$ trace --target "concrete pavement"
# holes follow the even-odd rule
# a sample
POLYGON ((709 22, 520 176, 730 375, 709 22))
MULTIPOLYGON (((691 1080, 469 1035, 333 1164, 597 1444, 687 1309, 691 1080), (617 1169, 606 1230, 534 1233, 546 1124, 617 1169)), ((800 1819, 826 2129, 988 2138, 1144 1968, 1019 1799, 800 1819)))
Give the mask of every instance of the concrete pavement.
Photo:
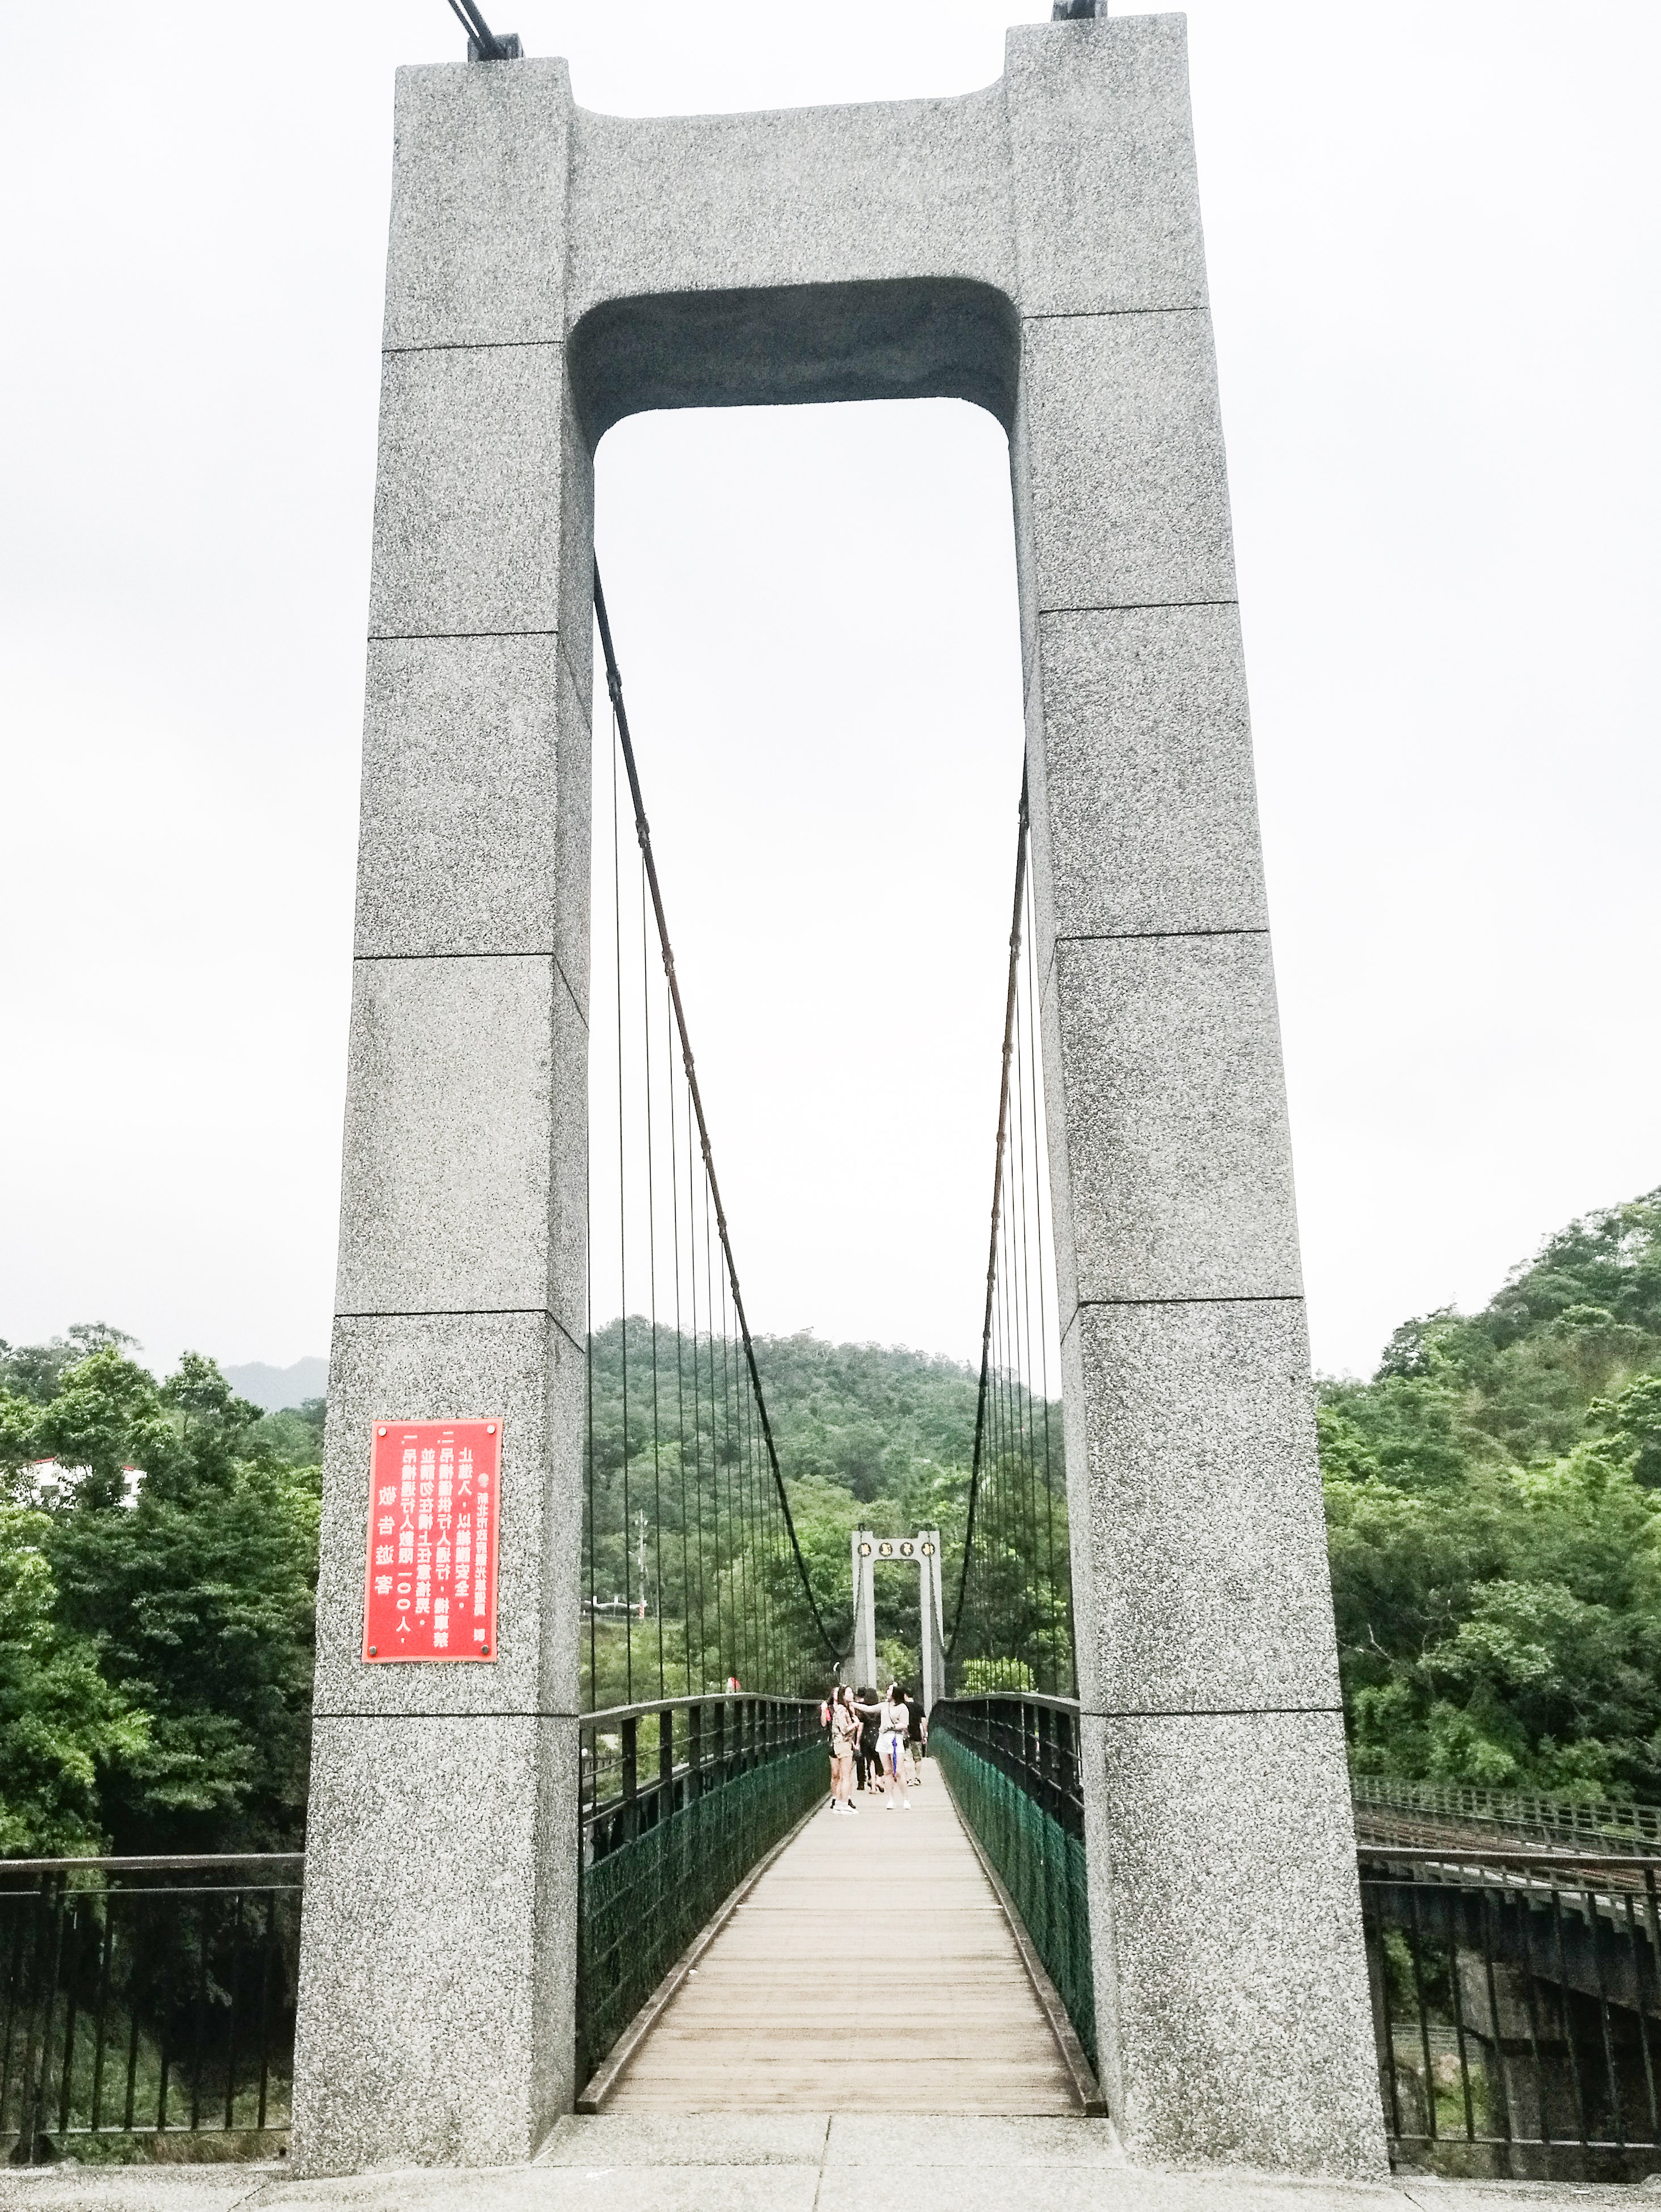
POLYGON ((613 2113, 563 2119, 533 2165, 460 2170, 407 2170, 305 2182, 289 2178, 283 2164, 50 2167, 0 2172, 0 2212, 1550 2212, 1551 2207, 1640 2209, 1661 2196, 1661 2187, 1445 2181, 1406 2175, 1383 2185, 1332 2183, 1230 2172, 1131 2169, 1108 2122, 1100 2119, 776 2112, 697 2114, 613 2113))

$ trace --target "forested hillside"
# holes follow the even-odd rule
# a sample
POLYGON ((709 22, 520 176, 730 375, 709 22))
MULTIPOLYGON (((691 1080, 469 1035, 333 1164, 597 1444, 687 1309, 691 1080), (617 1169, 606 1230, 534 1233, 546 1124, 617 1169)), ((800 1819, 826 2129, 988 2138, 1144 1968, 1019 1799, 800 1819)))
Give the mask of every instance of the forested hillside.
MULTIPOLYGON (((821 1616, 838 1632, 851 1618, 850 1534, 861 1524, 886 1535, 939 1525, 948 1560, 959 1558, 975 1427, 978 1376, 962 1364, 899 1347, 827 1344, 806 1334, 757 1340, 757 1359, 795 1526, 821 1616)), ((627 1330, 630 1485, 624 1484, 624 1335, 619 1322, 598 1333, 594 1342, 593 1576, 599 1595, 642 1595, 637 1557, 643 1533, 648 1601, 679 1624, 699 1602, 688 1597, 682 1530, 711 1512, 710 1492, 727 1449, 727 1417, 688 1380, 710 1352, 660 1326, 654 1351, 663 1440, 654 1454, 649 1414, 654 1345, 648 1322, 631 1316, 627 1330)), ((916 1571, 897 1568, 879 1572, 876 1584, 877 1640, 885 1669, 907 1677, 918 1669, 918 1587, 916 1571)), ((589 1700, 597 1706, 648 1693, 624 1674, 624 1630, 614 1621, 593 1639, 589 1700)), ((780 1609, 797 1604, 794 1569, 775 1575, 770 1596, 780 1609)), ((719 1345, 712 1358, 718 1396, 728 1396, 719 1345)), ((817 1650, 802 1608, 801 1645, 817 1650)), ((712 1681, 724 1671, 712 1658, 702 1671, 712 1681)))
MULTIPOLYGON (((1357 1763, 1372 1770, 1661 1799, 1661 1191, 1569 1226, 1474 1316, 1437 1311, 1397 1330, 1372 1381, 1323 1383, 1317 1409, 1346 1708, 1357 1763)), ((0 1853, 245 1848, 293 1844, 304 1832, 322 1406, 268 1415, 235 1396, 212 1362, 191 1355, 159 1385, 116 1330, 88 1325, 44 1346, 0 1347, 0 1472, 11 1480, 0 1514, 0 1853), (88 1472, 73 1497, 42 1510, 28 1501, 30 1462, 46 1456, 88 1472), (121 1504, 125 1465, 147 1470, 138 1504, 121 1504)), ((823 1612, 839 1625, 849 1612, 849 1533, 862 1522, 887 1533, 937 1522, 951 1562, 959 1555, 975 1415, 977 1378, 965 1366, 895 1347, 828 1345, 801 1335, 757 1345, 797 1528, 823 1612)), ((646 1322, 630 1321, 631 1504, 646 1510, 649 1606, 677 1610, 674 1446, 653 1455, 640 1422, 653 1346, 646 1322)), ((595 1580, 603 1595, 624 1580, 622 1324, 596 1337, 594 1365, 595 1580)), ((897 1671, 913 1662, 917 1633, 915 1577, 900 1571, 879 1580, 879 1641, 897 1671)), ((618 1696, 612 1645, 601 1654, 597 1702, 618 1696)), ((677 1358, 672 1332, 659 1332, 660 1382, 677 1358)), ((702 1449, 714 1468, 715 1431, 706 1406, 702 1449)), ((1053 1497, 1052 1523, 1065 1544, 1064 1499, 1053 1497)))
POLYGON ((1661 1800, 1661 1191, 1568 1226, 1473 1317, 1439 1310, 1396 1330, 1372 1382, 1323 1385, 1318 1418, 1342 1664, 1355 1761, 1371 1770, 1661 1800))

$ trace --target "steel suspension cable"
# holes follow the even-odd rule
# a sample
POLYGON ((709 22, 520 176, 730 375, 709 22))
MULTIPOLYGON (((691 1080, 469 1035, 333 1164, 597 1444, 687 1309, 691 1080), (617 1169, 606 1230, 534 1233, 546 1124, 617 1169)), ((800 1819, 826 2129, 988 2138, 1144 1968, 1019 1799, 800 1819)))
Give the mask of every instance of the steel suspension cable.
MULTIPOLYGON (((653 1109, 651 991, 645 906, 645 886, 642 874, 641 911, 642 988, 648 1212, 648 1289, 653 1433, 654 1537, 656 1598, 659 1694, 664 1694, 664 1618, 662 1559, 661 1446, 658 1349, 656 1208, 654 1124, 653 1109)), ((642 1567, 642 1603, 645 1601, 643 1547, 642 1567)))
MULTIPOLYGON (((1043 1412, 1043 1444, 1046 1533, 1047 1578, 1050 1608, 1055 1608, 1056 1587, 1054 1509, 1055 1476, 1051 1447, 1050 1395, 1048 1371, 1049 1324, 1046 1285, 1043 1162, 1034 1181, 1036 1238, 1038 1254, 1039 1343, 1043 1412)), ((1037 1025, 1035 1018, 1029 1024, 1029 1071, 1034 1128, 1044 1127, 1040 1100, 1037 1025)), ((1029 882, 1026 959, 1028 1005, 1036 1013, 1037 1006, 1033 902, 1029 882)), ((1071 1577, 1069 1571, 1065 1620, 1068 1661, 1067 1688, 1076 1688, 1071 1610, 1071 1577)), ((1058 1669, 1052 1663, 1052 1693, 1063 1693, 1063 1683, 1058 1669)))
POLYGON ((612 877, 614 921, 613 960, 616 988, 617 1048, 618 1219, 623 1498, 622 1553, 624 1607, 625 1702, 633 1702, 632 1658, 632 1598, 630 1583, 630 1488, 628 1367, 626 1148, 618 798, 617 778, 617 752, 614 745, 611 765, 612 799, 612 877))
MULTIPOLYGON (((814 1626, 827 1654, 837 1663, 845 1656, 846 1644, 840 1650, 824 1626, 801 1549, 784 1483, 751 1333, 744 1307, 728 1227, 721 1198, 705 1113, 699 1088, 643 801, 599 568, 596 562, 593 578, 593 600, 605 665, 608 693, 612 703, 634 807, 636 834, 646 872, 692 1104, 729 1285, 771 1474, 800 1583, 814 1626)), ((1026 805, 1024 780, 1021 811, 1024 862, 1026 805)), ((1006 1090, 1008 1045, 1006 1038, 1006 1090)))
POLYGON ((672 1017, 664 1023, 664 1040, 667 1071, 666 1116, 670 1140, 675 1309, 678 1489, 680 1522, 681 1608, 683 1630, 684 1694, 692 1695, 691 1579, 689 1564, 689 1534, 686 1495, 686 1435, 679 1199, 678 1122, 674 1104, 672 1017))
MULTIPOLYGON (((1021 1441, 1026 1555, 1036 1565, 1038 1555, 1035 1453, 1035 1429, 1031 1382, 1033 1366, 1031 1329, 1031 1270, 1029 1236, 1026 1088, 1024 1078, 1025 1048, 1031 1019, 1021 1020, 1018 1008, 1016 1045, 1016 1111, 1019 1234, 1016 1267, 1018 1371, 1020 1380, 1021 1441)), ((1030 1595, 1025 1602, 1029 1639, 1036 1624, 1030 1595)))
POLYGON ((595 1517, 595 1460, 593 1334, 593 1289, 592 1194, 587 1168, 585 1164, 586 1337, 588 1351, 585 1364, 587 1399, 587 1528, 589 1626, 589 1701, 591 1710, 598 1702, 596 1569, 598 1546, 595 1517))
MULTIPOLYGON (((689 1279, 691 1289, 693 1413, 694 1494, 697 1504, 698 1541, 698 1590, 700 1670, 704 1676, 708 1672, 708 1553, 705 1537, 703 1468, 703 1389, 702 1356, 699 1347, 696 1185, 692 1136, 693 1112, 689 1091, 686 1104, 687 1137, 687 1206, 689 1279)), ((721 1632, 717 1609, 717 1642, 721 1632)))
POLYGON ((1015 884, 1009 942, 1009 959, 984 1312, 974 1444, 958 1600, 945 1656, 952 1657, 964 1619, 964 1602, 974 1547, 975 1523, 983 1473, 992 1342, 997 1293, 999 1248, 1006 1150, 1008 1138, 1010 1078, 1019 980, 1028 844, 1028 785, 1024 766, 1019 811, 1015 884))

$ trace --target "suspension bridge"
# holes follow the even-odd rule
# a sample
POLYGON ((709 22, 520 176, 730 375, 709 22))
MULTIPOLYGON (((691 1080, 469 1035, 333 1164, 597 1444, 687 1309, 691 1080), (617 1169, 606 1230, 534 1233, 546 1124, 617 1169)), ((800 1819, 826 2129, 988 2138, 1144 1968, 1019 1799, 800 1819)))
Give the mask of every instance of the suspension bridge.
MULTIPOLYGON (((613 1021, 615 1122, 604 1219, 590 1190, 590 1254, 608 1242, 625 1318, 588 1340, 585 1540, 587 1648, 580 2005, 581 2110, 819 2109, 829 2063, 856 2104, 879 2103, 897 2067, 919 2110, 1063 2115, 1105 2110, 1076 2026, 957 1797, 995 1777, 946 1686, 1043 1692, 1055 1722, 1055 1802, 1040 1811, 1052 1850, 1080 1856, 1065 1506, 1050 1395, 1051 1287, 1043 1200, 1026 789, 1019 796, 980 1364, 967 1498, 946 1557, 939 1532, 884 1540, 852 1531, 843 1589, 818 1588, 796 1528, 726 1213, 605 598, 596 570, 593 602, 611 712, 610 941, 594 951, 613 1021), (858 1840, 830 1819, 820 1699, 857 1658, 867 1711, 880 1696, 873 1626, 878 1575, 918 1569, 920 1648, 904 1672, 923 1684, 935 1731, 934 1786, 891 1802, 873 1796, 858 1840), (827 2004, 827 1927, 859 1926, 875 1902, 885 1934, 846 1994, 827 2004), (720 1823, 721 1850, 708 1856, 697 1826, 720 1823), (645 1310, 627 1313, 631 1279, 645 1310)), ((1075 1865, 1050 1935, 1086 2036, 1092 2034, 1082 1865, 1075 1865)))
MULTIPOLYGON (((721 1101, 706 1096, 693 1050, 702 990, 677 965, 649 813, 648 746, 630 729, 612 624, 642 635, 650 610, 607 607, 593 563, 593 452, 609 428, 648 409, 950 398, 988 411, 1009 438, 1026 726, 1011 733, 1013 882, 1002 1037, 987 1049, 989 1194, 964 1193, 987 1225, 972 1468, 906 1529, 873 1528, 878 1590, 910 1569, 931 1736, 923 1806, 836 1822, 836 1842, 958 1904, 935 1922, 942 1987, 989 2053, 1029 2069, 1021 2095, 1079 2126, 1104 2103, 1129 2153, 1373 2179, 1386 2151, 1325 1566, 1288 1148, 1181 21, 1071 5, 1009 34, 1004 76, 983 91, 944 99, 764 115, 620 119, 574 101, 564 64, 469 21, 470 60, 399 73, 370 611, 360 867, 294 2079, 294 2154, 307 2172, 528 2159, 563 2113, 599 2099, 671 2095, 671 2054, 741 1985, 764 1929, 832 1845, 819 1700, 861 1650, 852 1571, 861 1532, 804 1528, 720 1181, 721 1101), (489 2068, 458 2071, 453 2038, 491 2001, 489 2068)), ((914 2095, 991 2103, 963 2051, 918 2069, 914 2095)))
MULTIPOLYGON (((1661 2160, 1661 1814, 1628 1807, 1574 1816, 1362 1788, 1359 1851, 1341 1712, 1182 17, 1105 17, 1087 0, 1010 31, 1002 78, 963 97, 755 115, 618 118, 578 107, 568 76, 459 1, 468 62, 399 72, 370 612, 354 980, 323 1510, 307 1847, 298 1860, 9 1862, 0 1882, 0 2125, 19 2164, 116 2136, 293 2150, 286 2172, 178 2185, 225 2206, 800 2203, 803 2211, 904 2185, 908 2201, 1215 2205, 1396 2204, 1386 2158, 1527 2179, 1634 2179, 1661 2160), (899 1529, 806 1525, 745 1295, 692 1031, 709 980, 678 973, 637 746, 593 552, 594 448, 614 423, 647 410, 927 398, 983 408, 1008 436, 1025 692, 1008 799, 1014 860, 1001 1036, 987 1036, 987 1252, 970 1467, 899 1529), (879 1595, 928 1692, 928 1753, 910 1804, 831 1814, 822 1701, 837 1681, 879 1691, 879 1595)), ((59 2212, 149 2200, 148 2185, 60 2173, 0 2191, 59 2212)))
MULTIPOLYGON (((399 72, 368 645, 353 986, 302 1912, 294 1868, 41 1869, 15 1929, 1 2105, 16 2114, 21 2154, 119 2118, 164 2134, 186 2081, 191 2127, 271 2130, 284 2091, 271 2052, 291 2029, 292 2202, 358 2189, 406 2202, 410 2168, 521 2168, 650 2140, 732 2149, 765 2103, 806 2205, 834 2163, 891 2154, 897 2115, 966 2200, 1014 2170, 1103 2195, 1120 2159, 1381 2183, 1388 2131, 1434 2139, 1446 2116, 1427 1999, 1419 2105, 1400 2094, 1401 1922, 1415 1881, 1371 1883, 1364 1921, 1342 1720, 1182 17, 1104 18, 1091 0, 1010 32, 1001 78, 952 99, 732 116, 623 118, 575 104, 564 64, 496 37, 468 0, 469 61, 399 72), (1025 676, 1002 1039, 987 1038, 990 1197, 971 1468, 903 1531, 840 1527, 829 1550, 802 1527, 716 1169, 721 1102, 705 1097, 692 1049, 700 979, 681 978, 657 866, 654 829, 595 562, 593 452, 608 428, 638 412, 708 406, 952 398, 987 410, 1008 438, 1025 676), (926 1778, 912 1810, 826 1811, 820 1699, 877 1656, 870 1577, 914 1576, 932 1703, 926 1778), (159 1914, 191 1963, 145 1979, 159 1914), (610 751, 593 742, 598 635, 610 751), (112 2019, 129 2022, 125 2073, 106 2053, 112 2019)), ((1604 2103, 1582 2097, 1579 2148, 1636 2140, 1632 2064, 1611 2056, 1604 2103)))

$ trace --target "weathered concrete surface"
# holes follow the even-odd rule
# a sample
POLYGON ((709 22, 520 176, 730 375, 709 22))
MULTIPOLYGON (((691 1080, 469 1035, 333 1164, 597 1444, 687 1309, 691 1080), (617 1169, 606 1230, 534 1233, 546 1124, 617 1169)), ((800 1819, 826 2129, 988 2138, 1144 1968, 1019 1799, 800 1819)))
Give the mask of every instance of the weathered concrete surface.
POLYGON ((1368 2179, 1385 2166, 1365 1981, 1316 1455, 1290 1151, 1239 642, 1227 485, 1178 21, 1144 17, 1010 34, 1011 132, 1052 189, 1019 194, 1024 356, 1012 451, 1026 682, 1027 749, 1081 1701, 1089 1875, 1103 2087, 1135 2160, 1210 2160, 1368 2179))
POLYGON ((574 111, 563 62, 399 72, 374 530, 356 963, 325 1491, 310 1837, 296 2042, 295 2167, 302 2172, 527 2158, 574 2095, 577 1589, 584 1330, 593 454, 577 424, 564 367, 566 192, 574 111), (370 1430, 376 1419, 472 1417, 503 1420, 496 1660, 490 1665, 369 1666, 359 1658, 370 1430))
POLYGON ((1086 1712, 1153 1717, 1260 1711, 1275 1719, 1313 1711, 1325 1724, 1336 1695, 1335 1644, 1330 1611, 1307 1605, 1305 1593, 1326 1573, 1325 1528, 1306 1480, 1312 1430, 1303 1305, 1298 1298, 1101 1303, 1083 1306, 1064 1346, 1064 1380, 1083 1400, 1079 1422, 1090 1511, 1071 1522, 1074 1592, 1081 1592, 1078 1659, 1086 1712), (1104 1387, 1087 1392, 1085 1376, 1104 1376, 1104 1387))
POLYGON ((467 2171, 391 2171, 312 2183, 289 2178, 282 2166, 0 2170, 0 2212, 1021 2212, 1041 2204, 1047 2212, 1612 2212, 1633 2203, 1636 2191, 1604 2188, 1397 2179, 1373 2185, 1307 2182, 1284 2176, 1129 2169, 1107 2121, 943 2118, 901 2114, 896 2113, 711 2114, 667 2120, 653 2114, 563 2118, 536 2163, 467 2171))
POLYGON ((1321 1544, 1290 1153, 1261 869, 1224 454, 1179 17, 1103 18, 1011 31, 1002 80, 958 100, 628 121, 583 112, 563 63, 482 64, 399 72, 368 678, 356 963, 326 1470, 315 1794, 319 1831, 305 1925, 296 2083, 296 2166, 305 2170, 526 2160, 572 2095, 572 1924, 566 1888, 577 1850, 570 1749, 577 1645, 571 1568, 581 1518, 593 444, 611 423, 642 409, 954 395, 992 410, 1008 430, 1033 813, 1034 874, 1087 1756, 1090 1875, 1104 2075, 1137 2158, 1227 2160, 1367 2178, 1384 2167, 1321 1544), (502 1416, 507 1445, 496 1666, 375 1669, 359 1663, 359 1604, 369 1424, 375 1417, 502 1416), (449 2006, 421 1919, 387 1904, 363 1808, 393 1823, 383 1856, 452 1869, 471 1838, 473 1884, 446 1896, 446 1940, 491 2008, 487 2076, 438 2066, 434 2023, 402 2001, 449 2006), (1318 2018, 1323 2063, 1301 2072, 1288 2023, 1318 2018), (1273 1741, 1295 1789, 1279 1806, 1262 1764, 1273 1741))

